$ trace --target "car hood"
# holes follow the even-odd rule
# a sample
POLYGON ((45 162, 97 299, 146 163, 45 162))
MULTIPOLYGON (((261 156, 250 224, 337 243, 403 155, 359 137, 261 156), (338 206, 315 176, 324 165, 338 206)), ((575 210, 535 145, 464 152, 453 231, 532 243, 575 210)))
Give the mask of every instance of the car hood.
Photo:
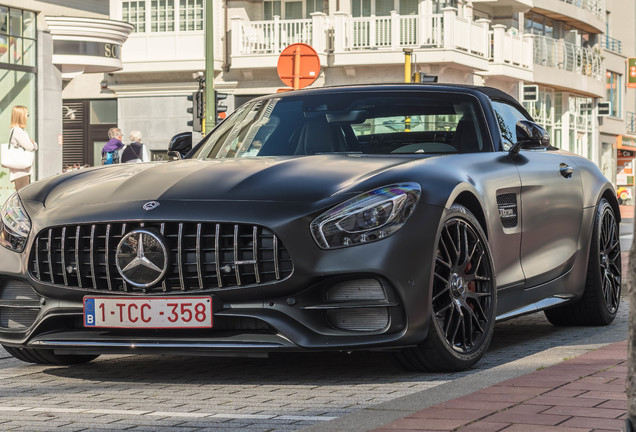
POLYGON ((45 207, 58 206, 66 207, 109 202, 162 200, 193 201, 219 200, 244 201, 315 202, 334 195, 346 188, 359 193, 355 188, 360 182, 394 167, 407 163, 413 159, 398 157, 370 157, 353 155, 319 155, 307 157, 271 157, 236 159, 196 160, 185 160, 165 163, 125 164, 80 172, 62 181, 54 182, 48 189, 38 192, 45 207))

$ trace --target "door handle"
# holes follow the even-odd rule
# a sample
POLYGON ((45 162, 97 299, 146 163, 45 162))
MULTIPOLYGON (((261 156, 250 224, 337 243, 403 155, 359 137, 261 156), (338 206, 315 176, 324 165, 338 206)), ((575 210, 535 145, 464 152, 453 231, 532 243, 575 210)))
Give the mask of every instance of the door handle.
POLYGON ((560 166, 560 172, 562 176, 566 178, 570 178, 572 175, 574 171, 574 169, 570 166, 564 163, 561 163, 560 166))

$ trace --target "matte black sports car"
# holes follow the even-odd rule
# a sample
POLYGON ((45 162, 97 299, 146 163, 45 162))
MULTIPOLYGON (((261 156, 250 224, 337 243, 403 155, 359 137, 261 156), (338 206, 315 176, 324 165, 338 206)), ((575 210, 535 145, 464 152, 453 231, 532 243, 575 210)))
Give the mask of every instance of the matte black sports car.
POLYGON ((313 89, 258 98, 244 105, 218 126, 182 160, 81 170, 34 183, 10 198, 2 208, 0 232, 0 343, 15 357, 28 362, 62 364, 87 362, 102 353, 172 353, 195 355, 256 355, 289 350, 391 350, 405 368, 420 370, 462 370, 477 362, 489 345, 496 321, 542 310, 555 325, 607 325, 614 319, 620 302, 621 274, 618 207, 615 190, 591 161, 551 147, 547 134, 512 97, 496 89, 453 85, 386 85, 313 89))

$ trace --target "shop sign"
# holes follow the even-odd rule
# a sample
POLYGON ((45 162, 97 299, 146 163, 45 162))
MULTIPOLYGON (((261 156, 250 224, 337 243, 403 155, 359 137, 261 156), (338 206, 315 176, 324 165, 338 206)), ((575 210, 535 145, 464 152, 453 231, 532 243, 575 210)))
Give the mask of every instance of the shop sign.
POLYGON ((628 61, 628 68, 627 87, 630 88, 636 88, 636 58, 629 58, 628 61))
POLYGON ((538 85, 529 85, 527 86, 523 86, 523 102, 534 102, 538 101, 539 95, 538 85))
POLYGON ((598 116, 609 116, 611 113, 611 102, 599 102, 598 105, 598 116))
POLYGON ((106 58, 119 59, 121 58, 121 46, 117 44, 91 41, 76 41, 58 40, 54 42, 54 55, 68 55, 89 56, 106 58))

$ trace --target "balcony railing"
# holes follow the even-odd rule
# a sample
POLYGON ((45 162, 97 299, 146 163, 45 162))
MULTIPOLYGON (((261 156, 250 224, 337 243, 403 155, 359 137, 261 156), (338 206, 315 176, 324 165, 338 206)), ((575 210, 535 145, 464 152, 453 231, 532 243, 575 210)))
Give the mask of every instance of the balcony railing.
POLYGON ((390 16, 353 17, 342 14, 337 14, 335 20, 335 52, 387 49, 396 50, 403 47, 425 46, 430 47, 441 47, 443 43, 442 30, 442 15, 424 16, 410 15, 401 17, 394 10, 390 16))
POLYGON ((533 43, 530 36, 516 35, 506 31, 506 26, 498 24, 492 27, 493 29, 490 33, 491 41, 489 45, 491 50, 489 57, 495 64, 504 64, 519 67, 526 69, 532 69, 533 63, 533 43))
POLYGON ((636 113, 632 112, 626 112, 626 129, 627 133, 634 135, 636 135, 636 113))
POLYGON ((573 72, 600 80, 604 79, 605 74, 603 60, 599 53, 592 49, 578 46, 564 41, 542 36, 534 35, 534 63, 540 65, 564 70, 573 72))
POLYGON ((575 6, 583 9, 587 10, 597 16, 599 19, 604 20, 606 19, 606 11, 605 0, 561 0, 561 1, 575 6))
POLYGON ((232 18, 232 55, 271 54, 278 54, 286 47, 294 43, 305 43, 314 47, 318 53, 324 53, 326 49, 327 31, 327 16, 322 13, 313 13, 311 19, 287 20, 282 20, 276 15, 273 20, 263 21, 247 21, 240 18, 232 18))
POLYGON ((394 11, 388 16, 353 17, 343 12, 336 12, 331 18, 321 13, 312 14, 312 19, 296 20, 281 20, 278 16, 269 21, 250 21, 240 18, 232 18, 232 44, 231 55, 237 58, 258 55, 277 55, 289 44, 300 42, 309 44, 320 54, 327 54, 329 47, 333 47, 333 55, 367 52, 401 52, 403 48, 413 48, 419 50, 451 50, 498 64, 523 68, 527 70, 532 70, 532 40, 505 32, 505 26, 495 26, 490 31, 488 19, 475 21, 457 16, 457 9, 445 8, 443 14, 421 15, 400 15, 394 11))
POLYGON ((601 43, 602 47, 606 49, 614 52, 620 54, 622 53, 622 41, 605 35, 603 34, 601 39, 601 43))

